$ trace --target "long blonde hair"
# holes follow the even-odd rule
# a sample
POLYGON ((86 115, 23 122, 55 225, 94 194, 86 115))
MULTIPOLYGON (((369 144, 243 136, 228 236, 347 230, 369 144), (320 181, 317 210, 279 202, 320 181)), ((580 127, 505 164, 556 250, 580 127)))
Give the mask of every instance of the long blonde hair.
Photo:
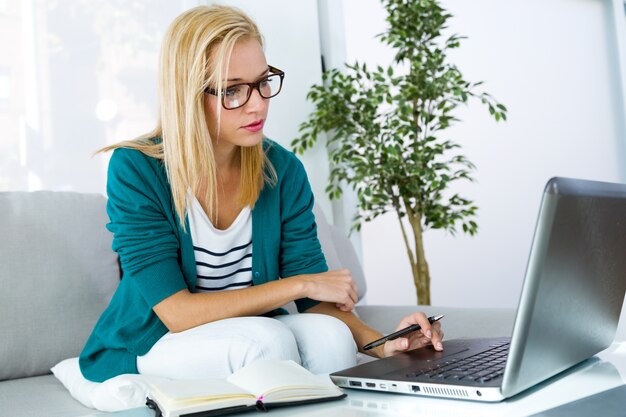
MULTIPOLYGON (((159 117, 154 130, 133 140, 125 141, 103 148, 100 152, 121 148, 130 148, 138 150, 149 156, 163 160, 171 188, 174 207, 183 227, 186 213, 189 206, 188 189, 201 200, 209 218, 217 219, 217 177, 214 153, 205 115, 204 91, 209 85, 218 91, 218 102, 221 102, 221 94, 228 70, 228 63, 234 47, 239 40, 255 39, 263 46, 263 40, 256 24, 245 14, 237 8, 218 5, 194 7, 183 13, 174 20, 165 34, 161 50, 159 73, 159 117), (202 195, 198 195, 202 182, 204 186, 202 195), (161 138, 161 142, 155 142, 153 138, 161 138)), ((273 184, 276 180, 276 173, 263 149, 263 144, 250 147, 240 147, 241 173, 240 204, 253 207, 265 183, 273 184)), ((218 106, 218 130, 222 107, 218 106)))

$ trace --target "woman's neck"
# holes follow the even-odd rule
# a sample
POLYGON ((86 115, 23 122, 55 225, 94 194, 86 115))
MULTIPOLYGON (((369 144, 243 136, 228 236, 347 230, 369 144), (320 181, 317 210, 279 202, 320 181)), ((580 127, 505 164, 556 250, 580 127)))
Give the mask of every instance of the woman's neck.
POLYGON ((226 174, 234 170, 239 170, 240 166, 240 150, 238 146, 230 144, 216 144, 215 142, 213 147, 216 166, 216 170, 219 176, 221 174, 226 174))

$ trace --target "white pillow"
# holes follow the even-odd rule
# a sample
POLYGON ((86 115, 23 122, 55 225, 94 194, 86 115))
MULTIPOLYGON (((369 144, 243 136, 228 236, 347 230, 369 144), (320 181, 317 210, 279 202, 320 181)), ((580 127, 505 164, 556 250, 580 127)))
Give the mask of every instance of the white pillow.
POLYGON ((75 399, 85 406, 107 412, 115 412, 144 406, 149 389, 150 382, 155 381, 159 378, 135 374, 123 374, 100 383, 95 383, 84 378, 79 367, 78 358, 69 358, 54 366, 51 370, 55 376, 65 387, 75 399))

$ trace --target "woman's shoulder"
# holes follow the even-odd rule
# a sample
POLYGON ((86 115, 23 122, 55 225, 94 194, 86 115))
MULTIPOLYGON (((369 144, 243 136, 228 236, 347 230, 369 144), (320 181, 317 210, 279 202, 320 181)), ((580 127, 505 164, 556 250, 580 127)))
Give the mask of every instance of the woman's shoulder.
POLYGON ((295 154, 278 143, 268 138, 264 138, 263 146, 269 160, 278 174, 286 171, 295 169, 297 170, 302 169, 302 164, 295 154))
MULTIPOLYGON (((162 175, 166 175, 164 165, 162 159, 150 154, 146 149, 145 143, 138 143, 134 141, 122 142, 118 147, 114 149, 109 162, 109 173, 116 172, 120 175, 127 175, 131 176, 136 175, 146 176, 162 175)), ((157 139, 151 139, 154 141, 157 139)))
POLYGON ((160 138, 151 138, 147 140, 135 140, 122 142, 117 145, 113 151, 111 158, 111 163, 125 163, 129 162, 143 164, 141 163, 155 164, 157 165, 162 164, 162 158, 157 157, 155 151, 149 148, 154 148, 160 144, 160 138))

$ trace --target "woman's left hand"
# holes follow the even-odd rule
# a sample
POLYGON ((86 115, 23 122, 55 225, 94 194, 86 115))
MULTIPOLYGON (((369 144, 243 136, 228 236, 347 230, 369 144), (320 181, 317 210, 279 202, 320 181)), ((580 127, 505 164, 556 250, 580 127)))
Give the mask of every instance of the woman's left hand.
POLYGON ((419 348, 428 345, 432 344, 436 350, 441 351, 443 350, 442 340, 443 334, 440 323, 436 322, 432 324, 429 323, 428 318, 423 312, 416 312, 403 318, 397 327, 396 331, 407 327, 414 324, 419 324, 421 329, 399 338, 386 342, 383 349, 385 357, 391 356, 401 352, 419 348))

